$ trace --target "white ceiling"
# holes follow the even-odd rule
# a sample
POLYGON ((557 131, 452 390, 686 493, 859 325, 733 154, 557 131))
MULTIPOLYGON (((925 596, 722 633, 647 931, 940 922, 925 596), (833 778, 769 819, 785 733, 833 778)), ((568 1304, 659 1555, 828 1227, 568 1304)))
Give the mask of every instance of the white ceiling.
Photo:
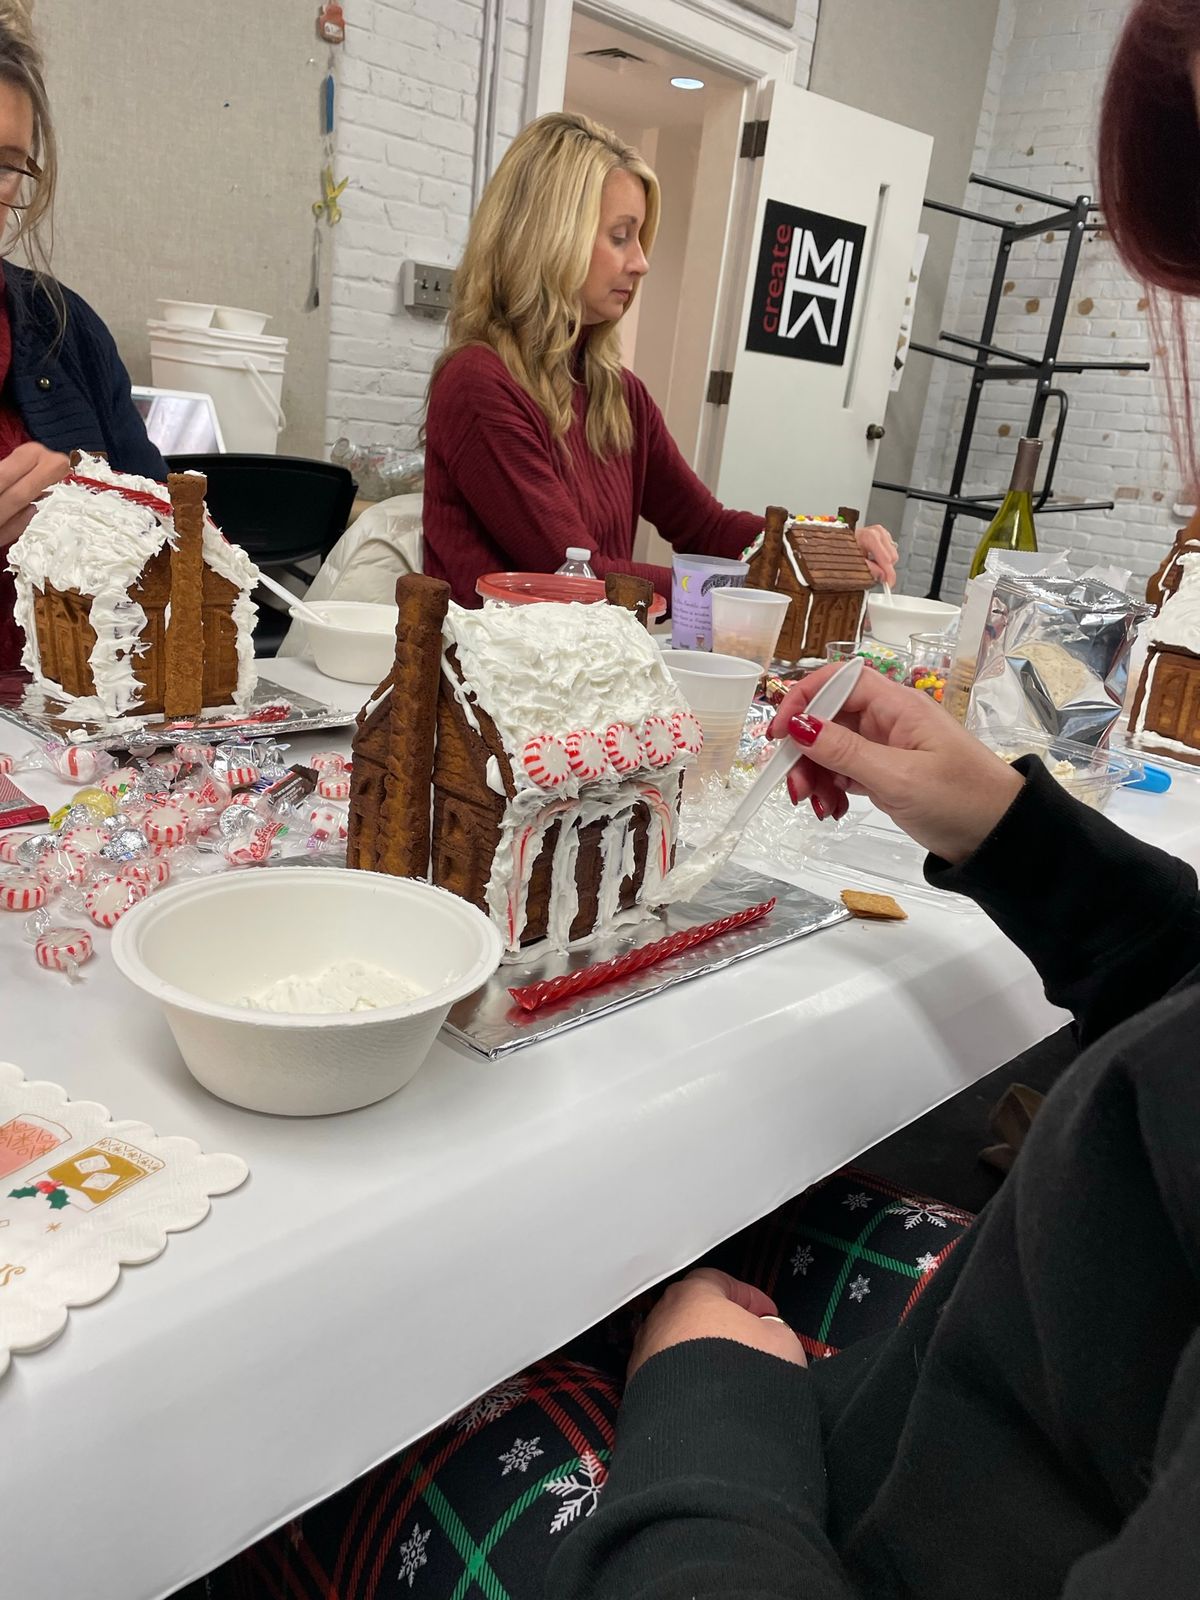
POLYGON ((743 82, 709 65, 575 11, 570 39, 568 71, 564 104, 606 123, 642 128, 699 127, 716 99, 743 91, 743 82), (613 63, 586 59, 586 52, 617 47, 643 58, 643 62, 613 63), (692 76, 705 80, 704 90, 682 91, 670 86, 671 76, 692 76))

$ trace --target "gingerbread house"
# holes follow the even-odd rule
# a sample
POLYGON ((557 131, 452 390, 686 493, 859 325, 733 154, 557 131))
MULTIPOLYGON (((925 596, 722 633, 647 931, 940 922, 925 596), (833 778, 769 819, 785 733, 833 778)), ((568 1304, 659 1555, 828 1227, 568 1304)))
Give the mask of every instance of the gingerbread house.
POLYGON ((410 574, 398 580, 397 658, 392 672, 359 716, 355 740, 347 861, 353 867, 430 880, 476 904, 492 918, 511 952, 544 940, 560 948, 648 911, 674 857, 682 772, 703 741, 700 728, 663 665, 660 651, 633 613, 617 605, 540 604, 467 610, 450 603, 446 583, 410 574))
POLYGON ((781 660, 792 661, 822 656, 827 642, 860 638, 868 591, 875 581, 854 536, 857 513, 844 507, 836 517, 791 517, 783 507, 771 507, 767 509, 763 533, 747 553, 750 564, 746 585, 789 595, 790 603, 775 652, 781 660))
POLYGON ((205 479, 200 473, 171 474, 166 486, 137 476, 115 472, 102 459, 78 456, 72 475, 48 491, 7 558, 16 578, 16 620, 25 632, 23 664, 48 694, 65 703, 65 715, 78 720, 109 720, 131 714, 162 713, 171 718, 194 717, 204 706, 248 705, 256 683, 252 632, 257 612, 251 596, 259 573, 244 551, 226 541, 204 511, 205 479))
POLYGON ((1142 636, 1149 647, 1129 717, 1129 744, 1150 754, 1161 754, 1200 766, 1200 548, 1179 551, 1169 569, 1170 586, 1166 588, 1159 612, 1145 627, 1142 636))

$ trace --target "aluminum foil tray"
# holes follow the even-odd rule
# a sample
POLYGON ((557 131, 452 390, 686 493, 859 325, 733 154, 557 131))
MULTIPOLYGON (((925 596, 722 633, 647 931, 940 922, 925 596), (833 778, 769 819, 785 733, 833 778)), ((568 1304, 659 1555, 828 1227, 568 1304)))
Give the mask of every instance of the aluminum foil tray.
POLYGON ((338 709, 260 677, 251 705, 241 714, 230 708, 205 712, 196 720, 167 722, 161 715, 132 717, 112 725, 70 721, 60 716, 58 703, 33 686, 26 672, 0 674, 0 718, 16 724, 37 739, 59 739, 111 752, 126 750, 131 733, 148 734, 162 747, 199 733, 211 739, 280 737, 346 726, 353 723, 357 712, 338 709))
POLYGON ((504 963, 486 986, 453 1007, 445 1026, 448 1034, 491 1060, 641 1001, 667 989, 848 919, 846 908, 798 887, 731 863, 698 897, 632 926, 618 929, 578 951, 551 953, 533 961, 504 963), (532 1013, 523 1012, 510 998, 509 988, 558 976, 618 955, 676 931, 705 924, 775 896, 777 903, 767 917, 636 974, 532 1013))

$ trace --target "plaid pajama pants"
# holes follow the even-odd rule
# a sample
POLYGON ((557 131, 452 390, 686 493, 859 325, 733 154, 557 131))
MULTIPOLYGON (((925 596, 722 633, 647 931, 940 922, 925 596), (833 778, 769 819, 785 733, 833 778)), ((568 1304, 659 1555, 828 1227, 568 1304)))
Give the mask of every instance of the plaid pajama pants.
MULTIPOLYGON (((211 1574, 188 1595, 207 1600, 400 1600, 541 1600, 547 1565, 561 1539, 594 1510, 605 1481, 620 1393, 618 1370, 655 1292, 613 1316, 597 1336, 613 1359, 593 1365, 561 1352, 498 1386, 434 1432, 211 1574)), ((854 1341, 894 1325, 907 1314, 971 1220, 969 1216, 849 1168, 815 1186, 710 1253, 704 1260, 770 1293, 812 1359, 827 1357, 854 1341)))

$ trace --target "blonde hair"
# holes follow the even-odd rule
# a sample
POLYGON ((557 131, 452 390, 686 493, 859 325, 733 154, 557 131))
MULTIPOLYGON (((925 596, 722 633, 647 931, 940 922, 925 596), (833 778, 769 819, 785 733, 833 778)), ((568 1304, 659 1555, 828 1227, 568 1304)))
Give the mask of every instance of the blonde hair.
POLYGON ((41 172, 29 204, 24 209, 11 213, 18 224, 7 245, 8 252, 21 243, 41 285, 51 299, 61 323, 66 313, 61 291, 50 273, 51 220, 58 175, 57 147, 44 78, 43 58, 33 31, 30 5, 22 0, 0 0, 0 79, 23 91, 32 102, 34 135, 31 153, 41 172))
MULTIPOLYGON (((646 212, 639 238, 648 255, 660 220, 660 192, 656 176, 638 153, 611 131, 580 115, 556 112, 533 121, 516 137, 489 183, 473 219, 463 259, 456 272, 446 348, 433 369, 431 388, 442 366, 464 347, 483 345, 495 351, 513 377, 541 408, 556 439, 563 442, 573 420, 573 356, 583 316, 581 297, 599 227, 603 184, 611 171, 626 171, 641 181, 646 195, 646 212)), ((630 450, 633 429, 622 383, 617 322, 596 325, 585 343, 582 376, 588 397, 586 433, 590 450, 601 459, 630 450)))

